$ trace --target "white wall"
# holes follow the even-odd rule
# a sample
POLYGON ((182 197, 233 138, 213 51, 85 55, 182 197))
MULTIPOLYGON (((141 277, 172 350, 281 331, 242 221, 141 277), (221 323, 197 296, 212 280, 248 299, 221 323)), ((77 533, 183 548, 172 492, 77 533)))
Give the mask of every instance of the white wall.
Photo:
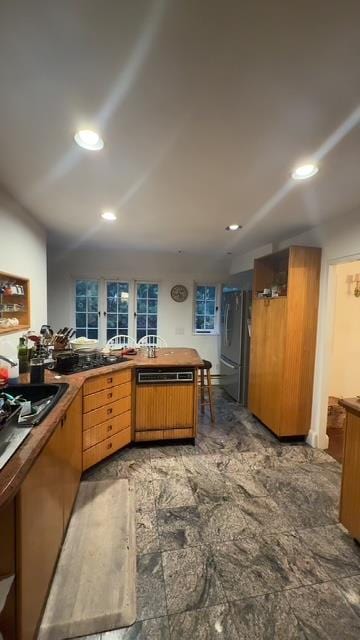
POLYGON ((208 257, 197 257, 184 254, 176 254, 129 251, 77 251, 63 252, 49 248, 48 253, 48 313, 49 321, 55 328, 74 325, 73 309, 73 282, 76 277, 101 277, 109 279, 139 280, 159 282, 158 332, 167 342, 169 346, 183 346, 196 348, 201 356, 213 362, 215 372, 218 371, 219 357, 219 336, 201 336, 193 335, 193 292, 194 282, 203 283, 221 283, 226 280, 228 273, 228 261, 223 259, 210 261, 208 257), (171 299, 170 291, 173 284, 184 284, 189 289, 189 297, 185 303, 176 303, 171 299))
POLYGON ((336 265, 335 270, 336 287, 335 298, 335 308, 329 378, 329 395, 337 397, 353 397, 359 394, 360 388, 360 341, 359 337, 360 325, 360 298, 354 296, 355 277, 360 271, 360 262, 343 263, 336 265))
MULTIPOLYGON (((11 197, 5 191, 0 189, 0 271, 11 273, 30 280, 30 300, 31 326, 38 331, 47 318, 47 280, 46 273, 47 269, 46 258, 46 235, 44 231, 22 207, 11 197)), ((17 346, 21 333, 17 332, 0 337, 0 353, 5 354, 9 344, 13 347, 17 346)))
MULTIPOLYGON (((358 209, 348 214, 340 216, 326 223, 316 226, 307 232, 281 242, 273 248, 274 251, 291 245, 314 246, 322 247, 322 264, 321 268, 318 325, 315 366, 312 414, 311 426, 308 441, 312 445, 327 449, 328 439, 326 435, 327 409, 327 400, 329 392, 329 374, 333 319, 335 304, 335 288, 334 263, 348 261, 360 257, 360 210, 358 209)), ((259 257, 261 248, 247 254, 246 265, 251 261, 252 257, 259 257)), ((232 274, 237 269, 239 257, 235 255, 231 267, 232 274)))
POLYGON ((233 257, 230 268, 230 273, 235 274, 253 269, 254 264, 254 259, 266 255, 271 254, 273 250, 273 245, 270 243, 255 249, 251 251, 242 253, 233 257))

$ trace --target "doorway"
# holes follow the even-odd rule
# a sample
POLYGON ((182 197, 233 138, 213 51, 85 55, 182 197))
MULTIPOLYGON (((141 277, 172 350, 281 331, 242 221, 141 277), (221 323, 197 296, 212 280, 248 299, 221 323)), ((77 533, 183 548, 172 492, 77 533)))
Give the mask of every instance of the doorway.
POLYGON ((353 260, 332 265, 332 272, 331 276, 333 290, 332 303, 332 332, 329 347, 329 361, 327 399, 327 435, 329 440, 328 453, 338 461, 342 462, 345 425, 345 411, 338 402, 342 398, 356 397, 360 392, 360 260, 353 260))

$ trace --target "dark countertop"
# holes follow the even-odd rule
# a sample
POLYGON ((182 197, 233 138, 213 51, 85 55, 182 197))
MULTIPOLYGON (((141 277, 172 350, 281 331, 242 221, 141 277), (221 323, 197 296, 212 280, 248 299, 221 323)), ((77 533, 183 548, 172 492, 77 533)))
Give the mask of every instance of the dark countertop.
POLYGON ((359 414, 360 416, 360 401, 356 398, 346 398, 348 399, 343 399, 339 400, 339 404, 345 408, 346 409, 350 410, 359 414))
MULTIPOLYGON (((117 364, 90 370, 70 375, 61 376, 50 371, 46 372, 45 382, 65 382, 69 384, 69 388, 44 420, 38 426, 33 428, 30 434, 0 472, 0 508, 13 498, 19 489, 21 484, 29 470, 48 441, 73 400, 82 387, 84 382, 89 378, 111 373, 121 369, 141 367, 171 367, 176 366, 197 368, 202 364, 202 360, 195 349, 181 348, 163 348, 158 350, 158 356, 152 359, 139 355, 128 357, 128 361, 117 364)), ((21 382, 29 382, 28 374, 21 376, 21 382)))

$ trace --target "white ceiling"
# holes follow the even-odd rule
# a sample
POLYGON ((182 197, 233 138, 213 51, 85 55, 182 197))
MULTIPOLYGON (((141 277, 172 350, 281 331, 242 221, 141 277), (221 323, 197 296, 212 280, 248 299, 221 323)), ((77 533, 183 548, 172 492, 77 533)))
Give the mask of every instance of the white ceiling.
POLYGON ((235 252, 292 235, 331 217, 348 211, 359 204, 360 108, 360 3, 356 0, 271 1, 257 0, 1 0, 0 11, 0 181, 49 229, 51 238, 59 243, 83 246, 141 248, 209 254, 235 252), (289 172, 297 161, 316 153, 321 171, 311 182, 289 186, 289 172), (106 144, 102 152, 90 153, 79 149, 72 141, 75 129, 86 126, 101 130, 106 144), (118 222, 109 225, 98 218, 103 207, 117 210, 118 222), (223 229, 231 222, 243 223, 244 229, 233 235, 223 229))

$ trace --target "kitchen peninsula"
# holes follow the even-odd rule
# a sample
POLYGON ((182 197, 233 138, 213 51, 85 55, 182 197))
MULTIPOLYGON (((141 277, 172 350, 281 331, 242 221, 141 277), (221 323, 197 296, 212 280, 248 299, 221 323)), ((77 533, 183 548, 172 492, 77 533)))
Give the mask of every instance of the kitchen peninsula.
POLYGON ((0 472, 0 582, 15 575, 1 619, 2 629, 7 631, 6 637, 28 640, 34 637, 39 623, 60 549, 70 518, 82 472, 131 442, 188 438, 195 439, 197 423, 197 371, 202 361, 195 349, 172 348, 159 350, 157 358, 148 358, 141 355, 129 357, 127 361, 70 375, 59 375, 52 372, 47 373, 46 382, 66 382, 69 386, 56 405, 42 423, 35 427, 19 449, 0 472))

